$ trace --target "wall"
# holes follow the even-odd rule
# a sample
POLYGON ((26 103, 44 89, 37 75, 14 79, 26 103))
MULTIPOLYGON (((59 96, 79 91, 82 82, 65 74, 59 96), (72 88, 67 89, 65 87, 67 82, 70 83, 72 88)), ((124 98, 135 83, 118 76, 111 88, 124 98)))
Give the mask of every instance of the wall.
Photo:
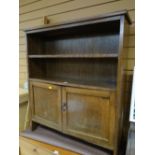
POLYGON ((20 27, 19 34, 19 65, 20 63, 19 70, 20 79, 19 81, 20 87, 22 87, 24 82, 27 78, 27 73, 26 52, 26 46, 25 35, 23 31, 24 29, 43 25, 43 17, 46 16, 49 18, 51 25, 52 23, 54 24, 78 19, 82 18, 91 17, 98 15, 100 15, 106 13, 123 10, 125 9, 129 11, 129 14, 132 20, 132 24, 130 27, 129 43, 128 46, 129 50, 127 58, 128 62, 126 67, 126 71, 128 75, 132 75, 133 71, 134 64, 134 60, 135 42, 135 9, 135 5, 134 7, 135 1, 133 0, 20 0, 19 18, 20 22, 19 27, 20 27))

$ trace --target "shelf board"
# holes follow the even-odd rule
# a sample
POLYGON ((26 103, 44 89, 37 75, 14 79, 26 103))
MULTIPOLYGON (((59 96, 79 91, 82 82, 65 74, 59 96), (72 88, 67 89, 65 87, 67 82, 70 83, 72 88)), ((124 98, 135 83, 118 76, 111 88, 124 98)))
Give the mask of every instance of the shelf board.
POLYGON ((68 81, 64 79, 64 80, 60 78, 45 79, 37 78, 29 78, 30 81, 35 81, 48 83, 60 85, 65 86, 67 86, 81 88, 94 89, 105 90, 116 91, 116 85, 113 83, 104 83, 103 85, 103 83, 99 85, 99 83, 93 82, 92 81, 90 85, 90 82, 86 81, 80 82, 82 81, 78 81, 78 82, 75 80, 69 79, 68 81))
POLYGON ((78 54, 80 55, 74 54, 65 54, 51 55, 30 55, 27 57, 32 58, 118 58, 118 54, 112 53, 111 54, 107 53, 108 54, 78 54))

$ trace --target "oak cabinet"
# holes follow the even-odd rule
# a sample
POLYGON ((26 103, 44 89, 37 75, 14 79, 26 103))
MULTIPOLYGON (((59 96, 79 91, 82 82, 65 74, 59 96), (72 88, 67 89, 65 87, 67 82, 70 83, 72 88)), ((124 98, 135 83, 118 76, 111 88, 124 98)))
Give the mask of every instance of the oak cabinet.
POLYGON ((35 123, 37 123, 57 130, 71 136, 113 151, 114 155, 121 155, 118 149, 123 150, 123 148, 120 149, 123 132, 123 127, 127 113, 124 93, 125 91, 125 85, 126 71, 125 71, 127 52, 126 46, 129 29, 130 19, 126 11, 125 11, 115 13, 74 22, 64 23, 57 25, 50 25, 43 27, 26 30, 27 44, 28 75, 29 79, 30 102, 32 113, 32 130, 35 123))
POLYGON ((61 92, 61 87, 55 85, 38 82, 31 82, 30 85, 31 90, 30 91, 31 96, 32 114, 32 119, 37 122, 41 122, 42 124, 46 125, 55 129, 61 130, 61 92))

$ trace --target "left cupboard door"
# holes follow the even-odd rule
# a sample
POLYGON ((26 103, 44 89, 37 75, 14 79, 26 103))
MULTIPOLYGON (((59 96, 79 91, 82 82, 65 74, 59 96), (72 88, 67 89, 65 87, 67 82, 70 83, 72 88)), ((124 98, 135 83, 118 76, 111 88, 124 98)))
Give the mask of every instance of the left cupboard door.
POLYGON ((46 83, 30 81, 30 102, 32 113, 32 121, 33 121, 51 128, 56 129, 61 131, 62 126, 61 123, 62 123, 61 116, 61 87, 59 86, 46 83))

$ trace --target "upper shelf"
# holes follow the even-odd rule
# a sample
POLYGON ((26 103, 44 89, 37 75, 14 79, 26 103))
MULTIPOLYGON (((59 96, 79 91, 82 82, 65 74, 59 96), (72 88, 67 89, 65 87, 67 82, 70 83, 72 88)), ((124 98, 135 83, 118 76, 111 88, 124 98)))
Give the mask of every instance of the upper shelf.
POLYGON ((57 54, 53 55, 30 55, 27 57, 32 58, 117 58, 118 56, 118 54, 114 53, 108 53, 106 54, 79 54, 81 55, 75 54, 59 54, 55 55, 57 54))

